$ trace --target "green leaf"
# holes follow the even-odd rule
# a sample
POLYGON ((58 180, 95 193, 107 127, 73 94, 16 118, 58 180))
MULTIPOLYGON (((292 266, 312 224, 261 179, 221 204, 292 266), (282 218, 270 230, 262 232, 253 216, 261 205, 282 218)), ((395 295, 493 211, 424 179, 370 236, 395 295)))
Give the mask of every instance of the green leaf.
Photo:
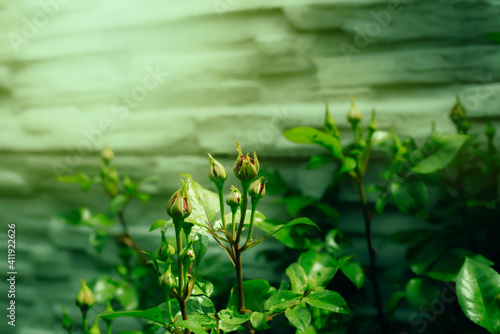
POLYGON ((92 247, 99 253, 101 253, 106 245, 109 238, 109 234, 105 231, 101 230, 97 229, 99 230, 94 230, 89 236, 89 242, 92 247))
POLYGON ((295 217, 298 215, 301 210, 311 205, 316 201, 313 197, 295 196, 290 196, 288 197, 284 197, 279 200, 278 203, 284 203, 290 216, 295 217))
POLYGON ((211 300, 207 296, 203 295, 196 296, 190 296, 186 303, 186 307, 188 314, 197 314, 202 315, 215 314, 215 308, 211 300))
POLYGON ((190 198, 192 206, 192 214, 185 220, 187 221, 202 226, 207 227, 209 223, 213 221, 220 209, 219 202, 219 198, 217 194, 202 187, 199 183, 195 182, 190 174, 183 174, 183 176, 187 178, 186 182, 188 189, 188 194, 190 198))
POLYGON ((320 145, 332 153, 334 157, 339 158, 342 156, 342 148, 338 139, 332 136, 314 128, 308 127, 297 127, 285 131, 283 134, 289 140, 296 143, 312 144, 316 144, 320 145))
POLYGON ((146 193, 139 192, 135 192, 133 195, 133 196, 141 201, 146 203, 147 202, 150 200, 150 195, 146 193))
POLYGON ((459 303, 463 311, 468 318, 475 323, 486 329, 491 333, 500 333, 500 275, 493 269, 484 264, 480 263, 467 257, 457 279, 456 290, 459 303))
POLYGON ((356 160, 351 157, 345 157, 343 160, 342 166, 340 170, 341 173, 353 171, 356 168, 357 164, 356 160))
POLYGON ((363 286, 365 279, 365 275, 363 270, 361 266, 358 262, 354 262, 351 260, 347 261, 340 261, 340 269, 347 278, 359 289, 363 286))
MULTIPOLYGON (((296 226, 282 228, 280 231, 276 232, 273 236, 275 238, 287 247, 297 249, 306 249, 310 247, 311 241, 305 236, 312 227, 308 225, 294 225, 296 226)), ((262 230, 266 232, 270 231, 279 225, 283 225, 283 222, 279 221, 271 220, 264 220, 262 221, 256 221, 255 226, 262 230)))
POLYGON ((386 311, 387 316, 391 321, 392 323, 394 320, 394 314, 397 308, 401 302, 405 297, 405 292, 401 291, 395 291, 389 298, 389 300, 387 304, 386 311))
POLYGON ((57 178, 60 182, 73 183, 79 183, 83 191, 85 191, 89 189, 93 182, 92 181, 89 176, 84 173, 76 173, 78 174, 67 176, 61 176, 57 178))
POLYGON ((375 210, 378 215, 382 215, 385 207, 387 205, 389 198, 389 196, 385 193, 384 193, 377 198, 375 205, 375 210))
POLYGON ((298 304, 300 301, 303 293, 298 293, 291 291, 283 290, 285 291, 279 291, 268 299, 265 303, 265 309, 274 312, 279 312, 286 309, 298 304))
POLYGON ((447 242, 437 235, 431 238, 421 241, 415 244, 408 248, 406 257, 410 263, 410 268, 414 273, 418 275, 422 275, 426 273, 437 260, 447 246, 447 242))
POLYGON ((308 281, 306 274, 303 268, 297 263, 293 263, 293 264, 289 266, 286 270, 286 275, 290 278, 292 289, 292 291, 299 293, 304 293, 307 287, 308 281))
POLYGON ((326 248, 327 252, 335 257, 339 257, 352 247, 352 241, 343 234, 340 230, 336 229, 332 229, 326 234, 324 244, 326 248))
POLYGON ((234 308, 228 309, 230 308, 219 311, 217 314, 220 319, 224 322, 231 325, 238 325, 242 324, 247 321, 250 320, 252 314, 250 313, 241 314, 234 308))
POLYGON ((149 230, 149 232, 153 231, 160 227, 165 226, 163 225, 167 224, 167 221, 163 220, 158 220, 154 223, 153 224, 149 230))
POLYGON ((139 299, 137 290, 133 286, 126 282, 122 282, 120 286, 116 291, 115 296, 116 298, 125 310, 132 310, 136 309, 139 305, 139 299))
POLYGON ((120 287, 120 282, 108 276, 102 276, 97 279, 93 285, 92 290, 94 294, 95 299, 97 303, 102 303, 104 304, 114 298, 116 291, 120 287))
POLYGON ((306 252, 302 253, 300 257, 298 262, 304 270, 309 280, 309 288, 318 287, 322 287, 326 286, 335 275, 339 267, 339 261, 327 254, 322 254, 318 253, 315 249, 312 248, 306 252))
POLYGON ((127 317, 140 318, 152 321, 163 324, 165 324, 162 315, 162 309, 159 307, 155 307, 150 309, 144 310, 125 311, 111 312, 106 312, 101 314, 100 317, 104 319, 110 320, 115 319, 121 317, 127 317))
POLYGON ((253 312, 250 319, 251 323, 253 328, 257 330, 262 330, 270 328, 270 327, 267 323, 266 318, 266 314, 259 312, 253 312))
POLYGON ((110 204, 109 210, 111 218, 112 217, 114 217, 117 213, 121 211, 124 205, 127 201, 127 197, 121 194, 119 194, 113 198, 110 204))
POLYGON ((319 168, 327 163, 334 161, 334 157, 330 154, 321 154, 323 155, 316 156, 312 156, 309 161, 306 168, 310 170, 313 169, 319 168))
POLYGON ((413 168, 414 171, 421 174, 427 174, 435 172, 444 168, 450 164, 457 154, 462 146, 469 137, 470 136, 455 134, 454 135, 448 134, 440 134, 438 135, 433 135, 428 141, 425 147, 429 147, 433 150, 432 154, 423 159, 419 162, 413 168))
POLYGON ((101 213, 99 213, 92 217, 103 227, 108 228, 109 228, 113 226, 115 222, 106 215, 101 213))
POLYGON ((302 217, 304 218, 297 218, 285 224, 278 225, 276 226, 265 235, 265 239, 266 238, 274 234, 279 231, 285 227, 289 228, 296 225, 308 225, 313 226, 319 229, 316 224, 309 219, 310 218, 306 218, 302 217))
POLYGON ((198 295, 205 295, 209 297, 211 296, 214 290, 214 286, 211 282, 204 279, 197 275, 196 281, 193 288, 192 294, 193 296, 198 295))
POLYGON ((497 43, 500 43, 500 32, 491 32, 483 35, 485 37, 497 43))
POLYGON ((181 327, 186 329, 190 329, 193 333, 198 334, 208 334, 202 326, 195 322, 191 320, 177 320, 175 324, 176 327, 181 327))
POLYGON ((392 197, 395 204, 402 212, 407 213, 416 217, 425 219, 429 216, 426 211, 427 199, 427 188, 425 183, 419 179, 411 177, 404 180, 402 183, 398 182, 392 182, 390 189, 392 197))
POLYGON ((406 298, 410 305, 415 309, 428 308, 433 300, 438 300, 441 292, 440 284, 435 281, 431 280, 427 278, 413 278, 406 283, 405 292, 406 298))
POLYGON ((495 264, 481 255, 476 254, 470 251, 462 249, 451 249, 444 252, 437 261, 427 273, 430 278, 441 281, 456 281, 456 278, 465 260, 466 256, 471 258, 476 261, 483 263, 487 265, 491 265, 495 264))
POLYGON ((95 226, 95 220, 92 219, 93 217, 91 212, 89 208, 85 207, 80 207, 80 208, 68 210, 59 215, 59 218, 64 222, 71 225, 82 225, 95 226))
POLYGON ((304 301, 311 306, 319 308, 328 310, 335 313, 341 313, 346 314, 350 312, 350 311, 344 299, 336 292, 328 290, 321 291, 315 291, 311 293, 304 298, 304 301))
POLYGON ((208 249, 209 245, 209 238, 205 234, 197 233, 196 233, 193 239, 193 249, 196 255, 195 260, 196 265, 200 265, 199 264, 205 255, 208 249))
POLYGON ((303 307, 297 306, 293 308, 291 308, 286 310, 285 315, 292 325, 301 331, 305 332, 309 326, 311 322, 311 314, 310 312, 307 308, 303 307))
MULTIPOLYGON (((263 311, 265 302, 274 294, 276 289, 273 287, 271 287, 267 281, 262 279, 255 280, 243 281, 244 294, 246 307, 254 311, 263 311)), ((239 304, 239 299, 237 291, 237 286, 235 285, 231 290, 230 296, 227 308, 229 309, 232 308, 237 309, 239 304)))

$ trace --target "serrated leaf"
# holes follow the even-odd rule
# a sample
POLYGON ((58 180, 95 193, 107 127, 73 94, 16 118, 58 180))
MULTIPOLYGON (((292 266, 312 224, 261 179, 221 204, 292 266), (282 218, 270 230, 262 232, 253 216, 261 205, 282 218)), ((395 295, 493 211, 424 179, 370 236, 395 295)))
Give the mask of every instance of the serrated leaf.
POLYGON ((475 323, 486 329, 491 333, 500 333, 500 275, 493 269, 486 265, 473 260, 467 257, 457 278, 456 289, 458 301, 463 311, 468 318, 475 323))
POLYGON ((322 291, 315 291, 311 293, 304 298, 304 301, 308 304, 314 307, 325 309, 335 313, 341 313, 346 314, 350 312, 350 311, 344 299, 336 292, 328 290, 322 291))
POLYGON ((285 311, 285 315, 292 325, 301 331, 305 332, 309 326, 311 322, 311 314, 309 310, 307 308, 303 307, 296 306, 296 307, 288 309, 285 311))

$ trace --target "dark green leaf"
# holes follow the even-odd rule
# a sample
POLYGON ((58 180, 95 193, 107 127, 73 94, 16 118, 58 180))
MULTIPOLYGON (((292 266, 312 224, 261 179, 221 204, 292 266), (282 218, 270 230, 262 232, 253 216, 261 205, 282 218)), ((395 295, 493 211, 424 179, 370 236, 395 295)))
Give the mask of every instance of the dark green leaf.
POLYGON ((144 310, 125 311, 111 312, 105 312, 100 315, 101 318, 110 320, 115 319, 121 317, 127 317, 140 318, 153 321, 159 323, 164 324, 162 313, 162 309, 159 307, 155 307, 150 309, 144 310))
MULTIPOLYGON (((264 304, 275 292, 275 288, 270 286, 268 282, 262 279, 257 280, 243 281, 245 301, 246 307, 253 311, 264 311, 264 304)), ((232 308, 237 309, 239 304, 239 299, 236 284, 231 290, 230 298, 227 307, 228 309, 232 308)))
POLYGON ((489 32, 491 33, 487 33, 483 36, 497 43, 500 43, 500 32, 489 32))
POLYGON ((389 196, 388 195, 384 193, 377 198, 375 205, 375 210, 378 215, 382 215, 385 207, 387 204, 389 200, 389 196))
POLYGON ((405 292, 406 298, 410 305, 415 309, 428 308, 431 302, 438 299, 441 291, 440 286, 436 281, 431 280, 427 278, 413 278, 406 283, 405 292))
POLYGON ((95 220, 91 219, 93 218, 91 211, 86 207, 81 207, 77 209, 73 209, 66 211, 59 215, 60 219, 66 223, 72 225, 82 225, 95 226, 95 220))
MULTIPOLYGON (((276 232, 273 236, 275 238, 287 247, 297 249, 306 249, 310 247, 311 241, 305 236, 312 227, 308 225, 294 225, 296 226, 282 228, 280 231, 276 232)), ((262 230, 266 232, 270 231, 279 225, 283 225, 283 222, 279 221, 267 220, 262 221, 256 221, 255 226, 262 230)))
POLYGON ((305 302, 314 307, 328 310, 335 313, 349 313, 350 311, 344 299, 337 292, 326 290, 321 291, 315 291, 306 296, 304 299, 305 302))
POLYGON ((92 247, 100 254, 106 245, 109 238, 109 234, 105 231, 101 230, 94 230, 89 236, 89 242, 92 247))
POLYGON ((286 206, 288 213, 289 211, 290 216, 295 217, 298 215, 301 210, 311 205, 316 201, 315 199, 311 197, 295 196, 290 196, 288 197, 284 197, 279 200, 279 203, 284 203, 286 206))
POLYGON ((328 216, 336 220, 338 220, 340 216, 339 211, 328 204, 321 202, 317 202, 313 204, 313 206, 321 211, 328 216))
POLYGON ((311 322, 311 314, 308 309, 304 307, 297 306, 293 308, 291 308, 286 310, 285 315, 292 325, 301 331, 305 332, 309 326, 311 322))
POLYGON ((493 269, 486 265, 473 260, 467 257, 457 279, 456 290, 459 303, 464 313, 470 320, 486 329, 491 333, 500 333, 500 275, 493 269))
POLYGON ((315 169, 320 167, 326 164, 326 163, 334 161, 334 157, 330 154, 321 154, 323 155, 316 156, 312 156, 309 161, 306 168, 309 169, 315 169))
POLYGON ((293 264, 289 266, 286 270, 286 275, 290 278, 292 289, 292 291, 299 293, 304 293, 307 287, 308 281, 306 274, 303 268, 297 263, 293 263, 293 264))
POLYGON ((365 279, 365 275, 363 270, 360 264, 351 260, 349 261, 340 261, 340 269, 347 278, 359 289, 363 286, 365 279))
POLYGON ((467 250, 461 249, 451 249, 444 252, 430 270, 427 274, 430 278, 441 281, 455 281, 458 274, 465 260, 466 255, 476 261, 483 263, 487 265, 491 265, 495 264, 482 256, 474 253, 467 250))
POLYGON ((202 315, 215 314, 215 308, 212 302, 207 296, 203 295, 199 295, 197 296, 192 296, 187 300, 186 305, 187 310, 188 314, 197 314, 202 315))
POLYGON ((192 295, 205 295, 209 297, 211 296, 214 290, 214 287, 212 283, 202 278, 198 275, 194 286, 193 288, 192 295))
POLYGON ((316 224, 309 219, 304 217, 302 218, 297 218, 285 224, 275 226, 274 228, 265 235, 265 237, 268 237, 274 234, 279 231, 283 228, 285 227, 289 228, 296 225, 308 225, 313 226, 319 229, 316 224))
POLYGON ((405 296, 405 292, 401 291, 396 291, 391 295, 387 304, 386 311, 387 316, 391 321, 392 323, 394 320, 394 315, 395 311, 405 296))
POLYGON ((419 218, 426 218, 428 217, 426 209, 427 201, 427 188, 425 183, 419 179, 411 177, 404 180, 402 183, 398 182, 393 182, 390 188, 393 200, 396 206, 403 212, 419 218))
POLYGON ((289 140, 296 143, 313 144, 317 144, 322 146, 333 154, 333 156, 337 158, 341 157, 342 153, 342 148, 338 139, 321 131, 314 128, 308 127, 297 127, 285 131, 284 136, 289 140))
POLYGON ((415 274, 420 275, 425 274, 436 261, 444 250, 446 248, 447 244, 445 240, 441 239, 439 235, 435 235, 437 236, 421 241, 410 247, 407 251, 407 258, 410 263, 410 268, 415 274))
POLYGON ((470 136, 455 134, 454 135, 448 134, 441 134, 437 135, 433 135, 428 141, 426 147, 432 148, 433 152, 428 156, 416 164, 413 168, 414 171, 421 174, 427 174, 435 172, 444 168, 450 164, 459 151, 462 146, 469 137, 470 136))
POLYGON ((302 294, 291 291, 285 291, 280 291, 275 294, 265 302, 265 309, 274 312, 279 312, 293 306, 298 304, 301 300, 302 294))

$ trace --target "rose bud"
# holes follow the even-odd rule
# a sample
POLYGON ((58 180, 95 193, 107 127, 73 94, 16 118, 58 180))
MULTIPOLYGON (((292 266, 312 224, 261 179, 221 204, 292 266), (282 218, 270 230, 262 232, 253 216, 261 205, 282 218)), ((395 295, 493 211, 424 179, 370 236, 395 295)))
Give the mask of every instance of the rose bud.
POLYGON ((260 177, 260 178, 254 181, 250 186, 249 190, 249 194, 252 198, 257 199, 261 199, 265 194, 265 184, 267 181, 266 182, 262 182, 263 178, 265 177, 260 177))
POLYGON ((114 158, 114 153, 110 148, 106 146, 101 152, 101 157, 103 161, 107 164, 114 158))
POLYGON ((170 289, 176 285, 176 282, 175 278, 171 272, 170 269, 168 269, 159 277, 158 281, 160 285, 161 286, 166 289, 170 289))
POLYGON ((449 115, 450 118, 455 125, 457 129, 457 130, 461 130, 462 126, 462 123, 467 117, 466 111, 461 102, 459 96, 457 96, 455 105, 453 107, 449 115))
POLYGON ((167 203, 166 208, 168 215, 175 219, 179 218, 183 219, 188 217, 192 211, 192 206, 190 200, 188 196, 187 186, 182 179, 183 186, 176 191, 171 197, 167 203))
POLYGON ((195 259, 196 258, 194 250, 190 247, 188 248, 186 248, 181 256, 185 265, 189 265, 192 261, 193 263, 195 259))
POLYGON ((351 95, 351 108, 348 114, 347 119, 354 129, 355 128, 356 128, 362 118, 362 114, 361 113, 357 107, 355 101, 355 99, 353 95, 351 95))
POLYGON ((208 153, 210 165, 209 170, 209 174, 208 172, 209 179, 215 183, 217 187, 222 187, 224 183, 225 180, 227 179, 228 175, 227 171, 223 165, 212 157, 210 153, 208 153))
POLYGON ((259 164, 257 156, 254 151, 254 158, 250 158, 249 154, 243 156, 239 142, 237 144, 238 156, 234 164, 233 169, 234 173, 239 180, 245 181, 249 181, 253 179, 257 176, 259 169, 259 164))
POLYGON ((237 209, 240 205, 242 200, 241 194, 238 189, 234 186, 231 186, 231 192, 227 198, 226 201, 227 205, 230 206, 230 207, 233 212, 237 210, 237 209))
POLYGON ((76 298, 76 305, 83 311, 81 312, 85 312, 93 306, 95 302, 95 298, 92 292, 88 286, 87 286, 85 281, 83 278, 81 281, 81 288, 76 298))
POLYGON ((376 119, 376 112, 374 108, 372 111, 372 117, 368 126, 369 133, 373 134, 378 129, 378 125, 376 119))
POLYGON ((325 109, 326 107, 325 114, 325 120, 324 127, 326 132, 332 135, 337 138, 339 138, 340 134, 338 129, 336 125, 335 119, 331 115, 329 112, 329 107, 328 103, 325 102, 325 109))

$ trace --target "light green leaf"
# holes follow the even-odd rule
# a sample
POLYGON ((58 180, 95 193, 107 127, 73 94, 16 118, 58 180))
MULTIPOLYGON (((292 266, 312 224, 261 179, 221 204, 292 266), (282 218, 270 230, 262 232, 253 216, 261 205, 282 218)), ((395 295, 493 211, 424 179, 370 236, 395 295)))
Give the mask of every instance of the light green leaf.
POLYGON ((458 301, 463 311, 468 318, 475 323, 486 329, 491 333, 500 333, 500 275, 493 269, 486 265, 473 260, 467 257, 457 278, 456 287, 458 301))
POLYGON ((332 153, 334 157, 339 158, 342 156, 342 148, 338 139, 332 136, 314 128, 308 127, 297 127, 285 131, 283 134, 289 140, 296 143, 312 144, 316 144, 320 145, 332 153))
POLYGON ((192 206, 192 214, 185 220, 197 225, 206 227, 209 223, 213 221, 220 209, 219 200, 218 195, 204 188, 198 183, 188 174, 183 174, 183 176, 187 178, 186 182, 188 189, 188 193, 192 206))
POLYGON ((158 220, 154 223, 153 224, 149 230, 149 232, 153 231, 160 227, 165 226, 163 225, 167 224, 167 221, 163 220, 158 220))
POLYGON ((110 216, 113 217, 119 212, 121 211, 124 205, 127 201, 127 197, 121 194, 119 194, 113 198, 110 204, 109 208, 110 216))
POLYGON ((311 322, 311 315, 310 311, 306 308, 305 307, 295 306, 297 307, 290 308, 285 311, 285 315, 286 317, 290 322, 293 326, 302 331, 306 331, 309 326, 311 322))
POLYGON ((293 263, 293 264, 289 266, 286 270, 286 275, 290 278, 292 289, 292 291, 299 293, 304 293, 307 287, 308 281, 306 274, 303 268, 297 263, 293 263))
POLYGON ((313 226, 319 229, 316 224, 309 219, 304 217, 302 218, 297 218, 285 224, 278 225, 276 226, 268 232, 265 236, 266 238, 274 234, 279 231, 285 227, 289 228, 293 226, 301 224, 304 225, 308 225, 313 226))
POLYGON ((228 309, 230 308, 219 311, 217 314, 221 321, 231 325, 238 325, 242 324, 247 321, 250 320, 252 314, 250 313, 241 314, 234 308, 228 309))
POLYGON ((266 318, 266 314, 259 312, 253 312, 250 319, 251 323, 253 328, 258 330, 262 330, 270 328, 270 327, 267 323, 266 318))
POLYGON ((421 174, 427 174, 435 172, 444 168, 450 164, 457 154, 462 146, 470 137, 466 135, 454 134, 455 135, 447 134, 441 134, 437 135, 433 135, 428 141, 425 147, 433 148, 433 152, 428 156, 416 164, 413 168, 414 171, 421 174))
POLYGON ((339 267, 339 261, 327 254, 322 254, 318 253, 315 249, 312 248, 306 252, 302 253, 300 257, 298 262, 304 270, 309 280, 309 288, 318 287, 325 287, 335 275, 339 267))
POLYGON ((312 156, 309 161, 306 168, 310 170, 313 169, 319 168, 327 163, 334 161, 334 157, 330 154, 321 154, 323 155, 316 156, 312 156))
POLYGON ((311 205, 316 201, 313 197, 295 196, 287 196, 289 197, 284 197, 279 200, 278 203, 284 203, 286 206, 288 213, 293 217, 297 216, 301 210, 311 205))
MULTIPOLYGON (((286 227, 283 228, 279 231, 272 235, 275 238, 287 247, 297 249, 306 249, 310 247, 311 241, 305 236, 312 227, 309 225, 294 225, 296 226, 286 227)), ((264 231, 267 232, 271 231, 274 228, 279 225, 283 225, 283 221, 266 220, 256 222, 255 226, 264 231)))
POLYGON ((101 230, 97 229, 99 230, 94 230, 89 236, 89 242, 92 247, 99 253, 101 253, 106 245, 109 238, 109 234, 105 231, 101 230))
POLYGON ((405 179, 402 183, 398 182, 392 182, 390 189, 393 201, 402 212, 407 213, 416 217, 425 219, 429 216, 426 211, 427 199, 427 187, 425 183, 417 178, 412 177, 405 179))
POLYGON ((401 291, 395 291, 389 298, 389 300, 387 304, 386 311, 387 317, 392 321, 390 322, 394 321, 394 314, 397 308, 405 296, 405 292, 401 291))
POLYGON ((274 312, 279 312, 293 306, 298 304, 301 300, 302 294, 291 291, 283 290, 285 291, 279 291, 268 299, 265 303, 265 309, 274 312))
POLYGON ((191 320, 177 320, 175 324, 176 327, 181 327, 186 329, 190 329, 193 333, 198 334, 208 334, 202 326, 195 322, 191 320))
POLYGON ((349 172, 354 170, 356 168, 357 164, 356 160, 351 157, 345 157, 343 160, 341 169, 340 170, 341 173, 345 172, 349 172))
POLYGON ((83 191, 85 191, 89 189, 93 182, 92 181, 89 176, 84 173, 76 173, 78 174, 67 176, 61 176, 57 178, 60 182, 73 183, 79 183, 83 191))
POLYGON ((195 258, 195 263, 198 265, 205 255, 208 249, 209 245, 209 238, 205 234, 197 233, 196 233, 193 239, 193 249, 195 253, 196 257, 195 258))
MULTIPOLYGON (((264 305, 266 301, 274 294, 276 289, 273 287, 271 287, 267 281, 262 279, 255 280, 243 281, 245 302, 246 306, 251 310, 260 312, 264 310, 264 305)), ((231 290, 230 296, 227 308, 229 309, 232 308, 237 309, 239 304, 239 299, 237 291, 237 286, 235 285, 231 290)))
POLYGON ((315 291, 306 296, 304 299, 305 302, 314 307, 328 310, 335 313, 341 313, 346 314, 350 312, 350 311, 344 299, 336 292, 328 290, 324 290, 322 291, 315 291))

